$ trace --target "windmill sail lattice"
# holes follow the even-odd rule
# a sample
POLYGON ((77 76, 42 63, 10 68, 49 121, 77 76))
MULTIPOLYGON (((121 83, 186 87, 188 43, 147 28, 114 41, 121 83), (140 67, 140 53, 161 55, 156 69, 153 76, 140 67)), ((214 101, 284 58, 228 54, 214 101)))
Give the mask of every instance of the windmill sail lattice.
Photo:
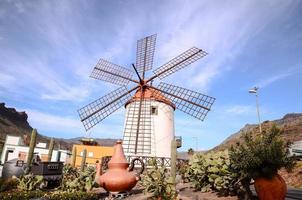
POLYGON ((136 63, 136 68, 139 73, 141 73, 143 78, 144 78, 144 73, 149 70, 152 69, 154 54, 155 50, 156 38, 156 34, 155 34, 139 40, 138 40, 137 44, 136 63))
POLYGON ((141 108, 141 112, 139 113, 140 104, 139 100, 132 103, 131 104, 130 103, 126 112, 126 120, 125 124, 123 142, 124 140, 124 147, 125 151, 130 153, 149 154, 151 153, 152 126, 151 109, 150 110, 151 105, 151 101, 149 100, 143 100, 142 103, 141 108), (138 123, 139 125, 139 130, 140 130, 138 135, 136 138, 138 123), (140 119, 141 119, 139 123, 138 120, 138 115, 140 114, 141 115, 140 119), (136 146, 136 141, 137 143, 137 149, 136 146))
POLYGON ((162 79, 184 68, 194 62, 207 55, 207 53, 201 49, 193 47, 153 71, 154 75, 145 79, 146 71, 152 69, 156 40, 156 34, 137 40, 136 67, 133 63, 134 72, 129 69, 112 63, 101 58, 92 71, 91 77, 97 79, 121 86, 123 86, 78 110, 78 112, 86 130, 88 130, 107 117, 125 104, 126 110, 126 116, 124 134, 124 148, 126 154, 139 154, 144 155, 155 154, 155 156, 169 157, 170 143, 174 136, 174 110, 178 109, 200 120, 204 120, 211 108, 215 98, 190 90, 166 83, 162 82, 157 86, 152 85, 152 81, 157 78, 162 79), (130 89, 124 87, 130 83, 130 89), (133 78, 135 72, 138 79, 133 78))
POLYGON ((210 111, 211 107, 215 100, 215 98, 206 95, 174 85, 161 82, 157 88, 158 92, 162 92, 166 97, 172 101, 172 103, 176 105, 176 108, 198 119, 203 121, 208 112, 210 111))
POLYGON ((129 91, 124 87, 120 87, 112 92, 94 101, 82 108, 78 110, 79 115, 84 126, 87 131, 118 109, 124 105, 131 97, 130 93, 136 89, 129 90, 129 91))
POLYGON ((118 85, 122 85, 120 86, 126 85, 130 82, 128 81, 136 82, 138 82, 131 79, 134 73, 130 70, 126 68, 124 68, 118 65, 111 63, 110 62, 103 59, 100 59, 98 63, 91 73, 90 77, 108 82, 118 85))
POLYGON ((207 55, 208 54, 204 51, 195 47, 192 47, 192 48, 186 51, 173 59, 154 71, 155 75, 161 79, 165 78, 165 77, 170 75, 194 62, 203 57, 207 55))

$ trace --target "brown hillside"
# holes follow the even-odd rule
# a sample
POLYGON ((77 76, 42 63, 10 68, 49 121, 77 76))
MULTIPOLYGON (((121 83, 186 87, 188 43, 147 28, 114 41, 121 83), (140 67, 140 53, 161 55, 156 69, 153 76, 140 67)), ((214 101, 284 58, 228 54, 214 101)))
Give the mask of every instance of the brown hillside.
MULTIPOLYGON (((0 103, 0 150, 1 148, 1 143, 3 143, 5 139, 7 134, 12 135, 24 137, 22 136, 27 135, 29 138, 33 128, 30 125, 27 120, 28 119, 28 115, 24 112, 20 112, 16 111, 17 110, 13 108, 9 108, 5 107, 5 103, 0 103)), ((80 138, 62 139, 64 138, 55 138, 56 147, 57 149, 59 144, 61 149, 66 149, 71 150, 73 144, 78 143, 79 143, 80 138)), ((97 142, 101 145, 107 146, 111 146, 115 143, 116 139, 96 139, 97 142)), ((50 137, 44 136, 38 133, 37 137, 37 141, 40 142, 44 142, 49 143, 50 139, 50 137)))
MULTIPOLYGON (((293 142, 295 141, 302 140, 302 113, 294 113, 290 114, 287 114, 281 119, 270 121, 266 121, 262 123, 262 127, 263 131, 266 131, 270 129, 273 124, 275 124, 280 128, 283 130, 282 136, 285 140, 293 142)), ((241 141, 241 135, 248 132, 252 132, 254 134, 259 134, 259 126, 254 124, 253 125, 247 124, 238 132, 234 134, 229 137, 219 145, 214 148, 213 150, 221 150, 229 148, 232 145, 236 144, 236 142, 241 141)))

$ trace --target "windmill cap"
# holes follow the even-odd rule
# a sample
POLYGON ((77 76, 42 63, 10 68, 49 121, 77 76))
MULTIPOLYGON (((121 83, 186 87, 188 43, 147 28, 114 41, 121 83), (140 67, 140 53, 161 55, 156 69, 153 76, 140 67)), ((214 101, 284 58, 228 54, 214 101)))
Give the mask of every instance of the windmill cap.
MULTIPOLYGON (((170 106, 175 110, 175 108, 176 108, 174 104, 159 91, 154 89, 147 86, 144 90, 143 99, 149 100, 153 100, 164 103, 170 106)), ((139 101, 141 97, 141 89, 138 89, 134 95, 130 100, 126 102, 125 107, 130 103, 137 101, 139 101)))

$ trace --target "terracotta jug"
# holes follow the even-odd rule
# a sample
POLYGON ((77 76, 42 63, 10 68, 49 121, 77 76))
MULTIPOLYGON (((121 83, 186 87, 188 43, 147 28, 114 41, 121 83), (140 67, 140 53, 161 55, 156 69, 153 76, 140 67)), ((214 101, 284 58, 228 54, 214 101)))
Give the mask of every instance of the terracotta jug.
MULTIPOLYGON (((126 159, 123 149, 121 140, 116 141, 115 149, 113 155, 111 159, 108 163, 108 170, 96 180, 98 184, 104 188, 106 190, 110 192, 122 192, 129 191, 135 186, 137 182, 140 178, 139 174, 143 171, 144 163, 139 159, 138 159, 132 160, 131 165, 129 168, 129 164, 126 159), (134 164, 135 160, 138 160, 141 164, 142 168, 138 175, 133 170, 134 168, 134 164)), ((100 166, 99 169, 97 170, 100 170, 100 166)))
POLYGON ((283 178, 278 174, 277 174, 270 179, 269 179, 262 177, 256 178, 254 183, 255 189, 260 200, 284 200, 286 195, 287 189, 286 183, 285 182, 283 178))

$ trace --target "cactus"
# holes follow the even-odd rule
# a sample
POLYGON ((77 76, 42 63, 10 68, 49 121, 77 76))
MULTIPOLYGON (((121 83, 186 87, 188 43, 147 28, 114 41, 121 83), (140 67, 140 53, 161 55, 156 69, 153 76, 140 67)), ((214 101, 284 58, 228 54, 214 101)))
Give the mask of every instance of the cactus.
POLYGON ((26 174, 29 173, 33 158, 34 150, 36 143, 37 130, 35 129, 32 130, 32 131, 30 143, 28 154, 27 161, 27 169, 25 170, 26 174))
POLYGON ((94 167, 86 167, 83 172, 78 170, 78 169, 69 165, 65 165, 63 168, 63 176, 62 183, 60 189, 63 191, 73 192, 84 191, 88 192, 92 190, 92 188, 98 186, 94 184, 94 180, 95 174, 96 172, 94 167))
POLYGON ((75 167, 76 159, 77 149, 76 151, 76 147, 74 144, 72 151, 72 159, 71 166, 74 167, 75 167))
POLYGON ((228 151, 221 151, 223 152, 218 152, 203 154, 200 153, 194 154, 189 163, 190 167, 188 168, 187 175, 188 178, 195 188, 204 192, 211 191, 209 190, 217 191, 223 195, 228 195, 228 194, 236 192, 238 188, 238 184, 239 177, 238 173, 233 172, 231 168, 230 161, 228 155, 228 151))
POLYGON ((50 162, 52 157, 52 155, 54 148, 54 138, 51 138, 50 144, 49 145, 48 158, 48 162, 50 162))
POLYGON ((152 167, 148 169, 146 173, 142 178, 142 184, 144 187, 144 191, 145 195, 146 193, 150 194, 151 199, 158 199, 167 200, 176 199, 177 195, 177 190, 176 192, 175 186, 169 173, 167 173, 167 168, 166 170, 165 166, 159 167, 155 159, 152 159, 151 162, 152 167))
POLYGON ((18 179, 18 189, 25 191, 31 191, 39 188, 43 182, 43 176, 40 176, 31 174, 27 174, 27 175, 22 176, 19 178, 18 179))
POLYGON ((85 166, 86 160, 87 150, 85 149, 84 148, 83 153, 81 164, 81 170, 83 173, 85 166))

